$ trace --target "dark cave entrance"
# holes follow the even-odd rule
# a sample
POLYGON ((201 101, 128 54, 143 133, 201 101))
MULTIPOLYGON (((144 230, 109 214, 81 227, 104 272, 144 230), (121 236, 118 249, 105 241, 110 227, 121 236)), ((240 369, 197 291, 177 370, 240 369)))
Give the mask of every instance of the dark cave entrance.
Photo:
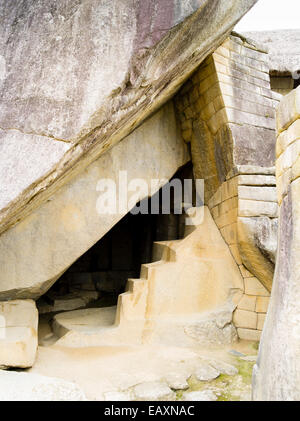
MULTIPOLYGON (((134 215, 130 212, 125 216, 102 238, 73 264, 37 303, 40 314, 47 314, 93 307, 104 307, 116 305, 119 294, 125 291, 126 282, 130 278, 140 278, 141 264, 152 262, 152 250, 153 242, 157 241, 176 240, 182 238, 184 234, 185 215, 176 214, 172 206, 170 214, 162 214, 162 206, 160 202, 160 213, 156 215, 150 214, 138 214, 134 215)), ((189 163, 177 172, 171 180, 178 179, 193 179, 192 165, 189 163)), ((161 189, 158 193, 161 201, 161 189)), ((174 190, 171 187, 171 198, 174 190)), ((149 210, 151 198, 145 200, 149 201, 149 210)))

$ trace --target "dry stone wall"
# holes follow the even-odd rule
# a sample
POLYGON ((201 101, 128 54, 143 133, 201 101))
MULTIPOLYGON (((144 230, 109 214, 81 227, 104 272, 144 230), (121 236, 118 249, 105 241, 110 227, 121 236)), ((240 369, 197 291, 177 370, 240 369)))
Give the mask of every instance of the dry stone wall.
POLYGON ((266 312, 272 284, 277 240, 277 222, 278 212, 275 171, 275 108, 278 102, 278 95, 271 91, 269 74, 266 62, 266 53, 239 36, 231 35, 199 68, 175 98, 184 140, 190 144, 194 168, 195 178, 205 178, 205 201, 208 205, 215 221, 231 251, 244 279, 244 293, 235 315, 235 322, 241 338, 259 340, 266 312))

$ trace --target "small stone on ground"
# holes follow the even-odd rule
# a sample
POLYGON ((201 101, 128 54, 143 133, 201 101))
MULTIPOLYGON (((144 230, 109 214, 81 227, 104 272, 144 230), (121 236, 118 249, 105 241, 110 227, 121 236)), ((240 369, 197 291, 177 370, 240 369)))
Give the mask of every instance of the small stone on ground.
POLYGON ((202 381, 210 381, 215 379, 219 377, 221 373, 213 367, 207 364, 203 364, 199 366, 195 372, 195 376, 197 380, 202 381))
POLYGON ((208 390, 205 390, 203 391, 187 392, 183 394, 183 400, 186 401, 217 401, 218 398, 217 397, 212 391, 208 390))
POLYGON ((185 390, 189 388, 189 386, 186 380, 188 376, 187 375, 175 373, 172 373, 167 376, 166 377, 166 381, 168 385, 171 389, 178 390, 185 390))
POLYGON ((175 395, 173 391, 164 383, 158 382, 147 382, 136 385, 133 389, 133 391, 137 400, 166 400, 173 399, 175 395))

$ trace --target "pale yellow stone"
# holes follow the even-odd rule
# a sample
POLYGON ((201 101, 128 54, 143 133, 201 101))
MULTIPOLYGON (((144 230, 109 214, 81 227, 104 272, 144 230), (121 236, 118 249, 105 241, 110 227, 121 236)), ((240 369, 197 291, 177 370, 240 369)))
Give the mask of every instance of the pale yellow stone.
POLYGON ((216 221, 219 228, 222 228, 228 225, 230 225, 237 222, 237 209, 233 209, 228 212, 222 214, 217 217, 216 221))
POLYGON ((215 220, 219 217, 219 213, 218 206, 215 206, 215 207, 211 209, 211 213, 213 217, 215 220))
POLYGON ((221 229, 221 232, 223 237, 228 245, 232 245, 237 243, 237 224, 235 223, 221 229))
POLYGON ((288 129, 279 134, 277 138, 276 147, 276 157, 278 158, 286 149, 289 145, 299 139, 300 139, 300 119, 297 119, 288 129))
POLYGON ((253 274, 246 269, 244 265, 240 265, 239 267, 243 277, 246 278, 253 277, 253 274))
POLYGON ((249 295, 260 296, 268 297, 271 295, 258 279, 254 277, 249 277, 251 278, 246 278, 244 279, 245 285, 245 294, 249 295))
POLYGON ((267 313, 268 308, 270 299, 269 297, 257 297, 256 304, 256 305, 255 311, 258 313, 267 313))
POLYGON ((222 201, 219 206, 220 208, 220 214, 224 214, 238 208, 238 198, 236 197, 235 197, 222 201))
POLYGON ((228 66, 227 68, 224 64, 222 64, 217 61, 215 61, 215 68, 218 74, 221 73, 225 74, 229 74, 228 70, 228 66))
POLYGON ((277 130, 279 134, 284 130, 288 128, 293 122, 300 118, 300 87, 297 88, 290 93, 284 97, 282 99, 277 110, 277 119, 276 117, 277 125, 277 130))
POLYGON ((292 168, 292 180, 294 180, 300 177, 300 156, 298 156, 298 157, 292 168))
POLYGON ((256 307, 256 302, 257 298, 254 296, 243 295, 243 296, 241 300, 238 304, 238 309, 243 310, 254 312, 256 307))
POLYGON ((213 116, 211 118, 207 123, 210 130, 211 130, 212 134, 216 134, 221 127, 228 122, 227 111, 224 107, 223 109, 219 111, 213 116))
POLYGON ((293 166, 296 162, 300 154, 300 141, 298 140, 293 143, 289 145, 277 159, 276 162, 276 173, 277 177, 279 177, 285 172, 293 166))
POLYGON ((282 175, 277 177, 277 190, 278 204, 280 205, 284 196, 287 194, 288 190, 288 188, 293 178, 293 169, 289 169, 282 174, 282 175))
POLYGON ((223 45, 221 46, 215 50, 214 56, 218 54, 219 54, 224 57, 229 58, 230 56, 230 51, 225 46, 225 44, 221 44, 223 45))
POLYGON ((263 327, 265 322, 266 314, 258 314, 257 323, 257 329, 259 330, 263 330, 263 327))
POLYGON ((31 367, 34 363, 38 344, 37 334, 38 322, 38 312, 34 300, 11 300, 13 301, 0 302, 0 366, 27 368, 31 367))
POLYGON ((233 245, 229 245, 230 250, 235 260, 238 265, 242 264, 242 259, 241 259, 238 246, 235 244, 231 244, 233 245))
POLYGON ((234 314, 233 320, 234 324, 237 328, 243 328, 256 329, 257 325, 257 314, 256 312, 243 310, 237 309, 234 314))
POLYGON ((238 328, 237 331, 239 338, 243 340, 255 341, 259 342, 261 337, 261 331, 257 330, 241 328, 238 328))
POLYGON ((229 64, 230 60, 227 58, 219 54, 214 53, 212 56, 213 56, 214 61, 224 65, 225 66, 229 66, 229 64))

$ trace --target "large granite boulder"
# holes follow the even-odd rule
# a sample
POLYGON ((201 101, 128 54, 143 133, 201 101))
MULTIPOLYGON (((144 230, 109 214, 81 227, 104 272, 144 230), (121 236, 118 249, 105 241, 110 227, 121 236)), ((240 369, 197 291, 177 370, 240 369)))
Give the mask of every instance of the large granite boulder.
POLYGON ((300 400, 300 278, 300 138, 300 87, 282 99, 277 114, 277 155, 276 170, 278 194, 278 199, 280 207, 279 222, 278 248, 275 273, 270 304, 262 336, 257 364, 254 369, 253 384, 253 400, 277 400, 281 401, 300 400))
POLYGON ((34 1, 0 2, 0 135, 1 139, 0 170, 0 230, 3 231, 31 212, 32 208, 43 202, 58 188, 110 147, 127 135, 148 116, 170 98, 182 83, 208 54, 223 41, 240 18, 255 4, 257 0, 130 0, 126 1, 96 0, 40 0, 34 1))
MULTIPOLYGON (((150 191, 152 179, 160 180, 156 187, 156 192, 173 176, 176 171, 190 159, 187 148, 182 140, 176 123, 173 105, 170 101, 159 111, 123 140, 100 157, 58 190, 44 203, 16 225, 0 235, 0 264, 2 268, 0 275, 0 300, 23 298, 36 298, 45 293, 67 268, 110 230, 130 209, 120 209, 119 199, 111 213, 102 212, 98 205, 105 193, 99 189, 99 181, 108 179, 110 183, 114 183, 118 192, 121 173, 123 182, 125 181, 121 171, 127 170, 126 175, 129 189, 131 181, 142 177, 148 186, 148 193, 141 191, 134 204, 148 195, 150 191)), ((137 194, 133 191, 127 194, 130 201, 137 194)), ((109 186, 112 194, 113 189, 109 186)))
POLYGON ((117 181, 119 170, 128 170, 128 179, 143 177, 148 181, 153 178, 169 180, 180 166, 188 161, 187 149, 177 129, 172 103, 157 111, 175 92, 207 55, 213 51, 228 35, 238 20, 255 4, 257 0, 163 0, 130 1, 66 0, 62 2, 39 0, 34 3, 26 0, 20 2, 0 2, 0 139, 0 234, 0 260, 2 268, 0 276, 0 299, 36 298, 45 292, 68 267, 102 237, 126 213, 120 212, 115 215, 98 216, 96 205, 98 196, 97 185, 99 179, 109 177, 117 181), (145 119, 154 114, 151 118, 142 124, 145 119))

